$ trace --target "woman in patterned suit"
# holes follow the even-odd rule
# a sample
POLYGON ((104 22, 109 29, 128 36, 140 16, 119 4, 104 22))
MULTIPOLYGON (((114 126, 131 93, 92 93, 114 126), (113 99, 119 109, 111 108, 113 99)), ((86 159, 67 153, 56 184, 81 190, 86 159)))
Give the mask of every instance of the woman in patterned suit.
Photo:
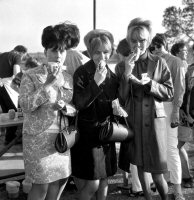
MULTIPOLYGON (((22 78, 19 101, 21 107, 24 113, 23 136, 23 149, 25 168, 25 172, 26 178, 31 180, 32 184, 32 188, 28 196, 28 200, 42 200, 46 198, 48 200, 59 199, 61 193, 71 173, 71 159, 69 150, 64 153, 59 153, 55 150, 54 143, 56 136, 59 131, 59 110, 63 109, 66 105, 71 103, 73 93, 72 88, 72 77, 66 73, 62 65, 65 59, 67 50, 78 45, 80 39, 79 30, 77 26, 70 23, 63 23, 53 26, 48 26, 43 30, 42 39, 42 45, 44 48, 44 52, 47 59, 47 63, 26 72, 22 78), (59 180, 63 180, 64 184, 60 187, 59 180)), ((65 120, 67 126, 69 120, 65 120)))

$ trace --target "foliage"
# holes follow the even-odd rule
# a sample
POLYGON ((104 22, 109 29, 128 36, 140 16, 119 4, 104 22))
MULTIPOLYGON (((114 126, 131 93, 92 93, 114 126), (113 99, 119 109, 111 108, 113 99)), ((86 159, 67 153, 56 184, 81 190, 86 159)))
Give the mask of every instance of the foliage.
POLYGON ((177 38, 185 37, 187 41, 193 41, 194 43, 194 0, 183 0, 183 3, 184 7, 182 8, 178 8, 174 6, 169 7, 165 9, 163 17, 163 21, 162 24, 166 29, 167 30, 165 34, 170 38, 172 39, 174 38, 178 39, 177 38))

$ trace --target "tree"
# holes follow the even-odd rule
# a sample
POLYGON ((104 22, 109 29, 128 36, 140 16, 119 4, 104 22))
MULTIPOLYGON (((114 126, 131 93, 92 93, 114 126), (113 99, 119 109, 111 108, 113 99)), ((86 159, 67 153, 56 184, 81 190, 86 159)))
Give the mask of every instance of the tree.
POLYGON ((183 0, 183 3, 184 7, 182 8, 178 8, 174 6, 166 8, 164 12, 162 25, 166 28, 167 31, 166 32, 167 37, 171 38, 172 40, 176 38, 176 39, 185 36, 187 41, 193 41, 194 43, 194 0, 183 0))

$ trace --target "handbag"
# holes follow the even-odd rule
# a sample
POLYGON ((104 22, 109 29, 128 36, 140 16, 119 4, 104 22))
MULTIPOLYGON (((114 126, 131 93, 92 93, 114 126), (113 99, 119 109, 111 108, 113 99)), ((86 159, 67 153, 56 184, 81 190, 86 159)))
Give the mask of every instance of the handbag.
POLYGON ((194 131, 192 127, 180 125, 178 127, 178 136, 179 140, 181 141, 188 142, 193 142, 194 140, 194 131), (179 136, 180 136, 182 137, 179 138, 179 136))
POLYGON ((120 120, 117 120, 116 116, 115 116, 113 121, 111 118, 112 117, 107 117, 107 118, 100 126, 99 137, 99 141, 104 142, 123 142, 128 141, 133 138, 134 134, 132 130, 127 122, 126 118, 122 117, 121 116, 120 120))
POLYGON ((75 119, 75 123, 68 126, 67 126, 65 121, 64 125, 65 125, 63 129, 61 129, 61 126, 63 115, 61 111, 59 113, 60 118, 59 121, 59 132, 56 137, 55 142, 55 146, 56 150, 60 153, 64 153, 65 152, 76 144, 79 138, 79 132, 77 127, 78 113, 76 115, 75 119))

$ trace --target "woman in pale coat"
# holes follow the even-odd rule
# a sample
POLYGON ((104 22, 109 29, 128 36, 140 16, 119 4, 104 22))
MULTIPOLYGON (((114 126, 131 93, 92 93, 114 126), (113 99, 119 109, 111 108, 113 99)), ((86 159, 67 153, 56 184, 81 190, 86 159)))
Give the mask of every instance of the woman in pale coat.
POLYGON ((130 142, 126 142, 121 144, 119 163, 120 168, 127 171, 130 163, 137 165, 139 178, 141 183, 146 200, 151 199, 150 185, 145 177, 145 172, 150 172, 157 189, 162 199, 165 200, 168 198, 168 187, 163 175, 163 174, 167 172, 167 159, 166 136, 166 129, 165 114, 163 102, 172 98, 173 94, 173 85, 170 72, 166 63, 162 58, 152 55, 147 49, 151 41, 151 26, 150 21, 136 18, 130 22, 127 32, 127 40, 133 53, 129 55, 125 62, 125 68, 121 79, 119 92, 121 97, 122 104, 125 105, 129 116, 128 119, 128 123, 133 127, 134 133, 134 139, 130 142))

